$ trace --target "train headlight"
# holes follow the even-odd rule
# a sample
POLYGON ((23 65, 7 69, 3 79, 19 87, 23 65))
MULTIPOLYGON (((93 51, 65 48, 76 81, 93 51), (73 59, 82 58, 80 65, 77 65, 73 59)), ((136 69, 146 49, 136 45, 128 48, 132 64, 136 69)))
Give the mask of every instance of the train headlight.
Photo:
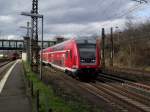
POLYGON ((96 60, 92 60, 92 62, 96 62, 96 60))
POLYGON ((84 62, 84 60, 82 59, 79 61, 84 62))

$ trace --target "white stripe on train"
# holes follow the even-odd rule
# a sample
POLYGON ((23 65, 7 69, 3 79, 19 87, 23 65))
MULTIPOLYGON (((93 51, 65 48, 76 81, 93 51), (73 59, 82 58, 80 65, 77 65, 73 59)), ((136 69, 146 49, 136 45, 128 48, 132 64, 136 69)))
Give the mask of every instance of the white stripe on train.
POLYGON ((48 61, 43 61, 44 63, 49 64, 54 67, 60 69, 64 71, 68 70, 74 72, 78 71, 76 70, 78 69, 73 69, 66 67, 62 67, 52 63, 46 62, 48 61))
POLYGON ((69 52, 71 50, 63 50, 61 51, 57 51, 45 53, 43 51, 43 54, 49 54, 60 53, 64 53, 68 51, 69 52))

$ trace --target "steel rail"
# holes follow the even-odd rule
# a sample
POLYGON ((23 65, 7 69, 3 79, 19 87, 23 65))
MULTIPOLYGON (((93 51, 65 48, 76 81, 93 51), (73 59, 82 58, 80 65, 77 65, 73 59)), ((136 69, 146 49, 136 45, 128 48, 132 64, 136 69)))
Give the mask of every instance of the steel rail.
POLYGON ((98 75, 101 77, 103 77, 111 79, 118 81, 119 81, 126 84, 127 85, 133 86, 134 87, 138 87, 138 88, 143 90, 144 91, 150 92, 150 86, 143 84, 131 81, 127 80, 128 79, 118 78, 120 77, 110 75, 110 74, 103 73, 98 75))

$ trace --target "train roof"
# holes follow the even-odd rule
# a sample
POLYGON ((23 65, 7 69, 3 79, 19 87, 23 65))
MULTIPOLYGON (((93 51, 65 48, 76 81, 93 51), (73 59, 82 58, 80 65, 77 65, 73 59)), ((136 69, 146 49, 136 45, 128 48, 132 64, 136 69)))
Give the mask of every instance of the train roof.
POLYGON ((67 40, 57 44, 47 48, 43 49, 43 51, 50 50, 48 49, 53 48, 64 45, 64 44, 74 40, 74 38, 67 40))
POLYGON ((73 41, 74 41, 78 44, 84 44, 88 43, 92 44, 96 44, 96 38, 95 38, 84 36, 76 38, 72 38, 70 39, 55 45, 47 48, 45 49, 43 49, 43 51, 48 50, 51 48, 56 48, 54 47, 62 46, 67 43, 73 41))

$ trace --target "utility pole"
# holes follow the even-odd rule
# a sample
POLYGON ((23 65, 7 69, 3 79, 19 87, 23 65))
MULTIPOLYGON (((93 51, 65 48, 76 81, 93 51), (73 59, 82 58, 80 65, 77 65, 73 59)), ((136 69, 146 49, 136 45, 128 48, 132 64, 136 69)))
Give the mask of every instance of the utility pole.
POLYGON ((31 23, 27 22, 27 32, 26 36, 29 37, 30 37, 30 33, 29 32, 30 28, 30 24, 31 23))
POLYGON ((0 39, 2 39, 1 36, 1 30, 0 33, 0 39))
POLYGON ((115 33, 117 36, 116 42, 117 41, 116 43, 120 44, 119 43, 119 27, 117 26, 115 27, 116 31, 115 29, 115 33))
POLYGON ((110 66, 113 67, 113 61, 114 51, 114 47, 113 43, 114 45, 113 40, 113 28, 111 27, 110 42, 110 47, 111 45, 110 54, 110 66))
POLYGON ((31 46, 30 42, 31 36, 30 30, 31 32, 30 22, 27 22, 27 26, 21 26, 19 27, 27 30, 26 36, 24 36, 24 41, 26 48, 25 46, 26 49, 25 50, 27 53, 27 58, 30 63, 31 63, 30 60, 32 57, 30 55, 30 46, 31 48, 30 44, 31 46))
POLYGON ((27 22, 27 32, 26 39, 27 45, 26 43, 27 47, 26 45, 27 58, 30 63, 31 63, 31 57, 32 59, 30 52, 30 51, 31 47, 30 49, 31 45, 30 47, 31 43, 30 44, 31 40, 30 42, 31 36, 31 34, 30 36, 29 29, 31 32, 30 24, 31 23, 27 22))
POLYGON ((102 67, 105 68, 105 30, 106 29, 102 28, 102 67))
MULTIPOLYGON (((32 16, 31 19, 31 28, 32 26, 31 30, 31 34, 32 34, 30 42, 31 42, 30 54, 32 58, 31 60, 31 64, 32 70, 37 71, 38 71, 38 51, 39 53, 38 44, 38 17, 34 16, 32 16), (34 70, 33 68, 34 66, 34 70)), ((31 13, 34 14, 38 14, 38 0, 33 0, 32 3, 32 8, 31 13)))

